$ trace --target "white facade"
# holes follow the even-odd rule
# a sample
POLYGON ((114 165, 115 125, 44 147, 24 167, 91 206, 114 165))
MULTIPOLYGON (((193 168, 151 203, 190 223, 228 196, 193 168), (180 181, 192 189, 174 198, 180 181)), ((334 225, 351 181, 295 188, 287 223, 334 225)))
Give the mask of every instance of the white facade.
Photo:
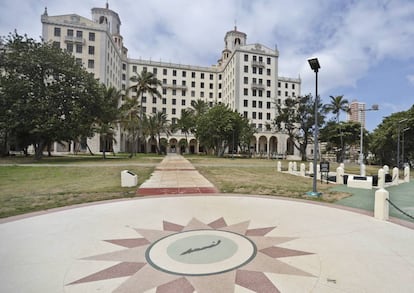
MULTIPOLYGON (((46 11, 41 17, 43 26, 43 39, 54 42, 62 48, 68 50, 74 47, 72 52, 87 69, 108 86, 112 86, 125 91, 133 85, 129 79, 144 69, 155 74, 162 83, 162 99, 143 97, 143 108, 145 113, 150 114, 160 111, 165 112, 173 124, 180 118, 182 110, 191 106, 191 101, 201 99, 212 105, 222 103, 244 115, 258 130, 251 144, 251 151, 264 156, 279 155, 299 155, 298 151, 289 144, 287 135, 283 133, 276 133, 271 125, 276 113, 275 104, 281 104, 285 98, 300 96, 301 82, 300 78, 287 78, 278 76, 278 50, 269 48, 261 44, 248 44, 246 34, 235 29, 226 33, 222 53, 217 65, 209 67, 193 66, 129 58, 120 33, 121 22, 118 14, 107 8, 92 8, 92 20, 75 15, 48 16, 46 11)), ((170 151, 176 151, 184 135, 176 133, 168 138, 170 151)), ((127 143, 123 140, 124 136, 118 131, 118 143, 114 148, 115 152, 126 151, 127 143)), ((189 137, 189 148, 180 150, 187 152, 198 152, 198 145, 194 138, 189 137)), ((95 138, 87 143, 94 152, 99 152, 99 139, 95 138)), ((151 142, 148 142, 147 150, 151 151, 151 142)), ((127 93, 133 96, 136 93, 127 93)))

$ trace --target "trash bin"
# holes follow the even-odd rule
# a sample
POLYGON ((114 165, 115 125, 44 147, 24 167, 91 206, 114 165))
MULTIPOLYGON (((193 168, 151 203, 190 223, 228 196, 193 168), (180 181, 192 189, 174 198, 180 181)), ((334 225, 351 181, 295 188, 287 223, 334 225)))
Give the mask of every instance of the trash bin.
POLYGON ((128 170, 124 170, 122 171, 121 172, 121 187, 133 187, 137 185, 138 183, 138 176, 132 172, 128 170))

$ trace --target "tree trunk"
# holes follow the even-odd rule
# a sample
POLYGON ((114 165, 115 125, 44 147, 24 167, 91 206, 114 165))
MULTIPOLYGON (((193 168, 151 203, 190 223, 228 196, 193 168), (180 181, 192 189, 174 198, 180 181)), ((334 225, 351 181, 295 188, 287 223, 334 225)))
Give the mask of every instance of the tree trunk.
POLYGON ((94 154, 91 150, 88 144, 86 144, 86 146, 90 154, 90 155, 94 155, 94 154))
POLYGON ((34 144, 35 152, 35 158, 36 160, 40 160, 43 156, 43 152, 44 142, 42 141, 38 142, 40 143, 36 143, 34 144))

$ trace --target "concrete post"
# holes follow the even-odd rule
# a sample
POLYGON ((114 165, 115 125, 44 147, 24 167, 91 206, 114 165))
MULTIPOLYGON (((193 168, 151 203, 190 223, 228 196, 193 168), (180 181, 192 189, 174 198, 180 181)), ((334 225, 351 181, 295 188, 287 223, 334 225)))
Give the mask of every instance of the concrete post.
POLYGON ((281 161, 277 161, 277 171, 280 172, 282 171, 282 165, 281 161))
POLYGON ((303 176, 304 177, 306 172, 306 168, 304 163, 301 163, 300 166, 300 176, 303 176))
POLYGON ((396 167, 394 167, 392 171, 393 171, 392 174, 392 185, 398 185, 399 183, 399 169, 396 167))
POLYGON ((293 173, 293 163, 291 162, 289 162, 288 167, 288 171, 289 173, 293 173))
POLYGON ((366 176, 366 165, 365 164, 361 164, 361 176, 366 176))
POLYGON ((404 171, 404 182, 408 182, 406 183, 410 182, 410 168, 409 166, 405 166, 404 171))
POLYGON ((389 166, 388 165, 384 165, 383 167, 385 174, 389 174, 389 166))
POLYGON ((378 187, 379 189, 383 189, 385 185, 385 173, 384 169, 380 168, 378 171, 378 187))
POLYGON ((336 170, 336 183, 339 184, 344 184, 344 170, 340 165, 336 170))
POLYGON ((375 192, 375 197, 374 216, 375 218, 381 220, 388 220, 389 218, 389 204, 387 200, 388 198, 389 200, 389 192, 382 188, 375 192))
POLYGON ((309 174, 313 174, 313 162, 310 162, 309 165, 309 174))

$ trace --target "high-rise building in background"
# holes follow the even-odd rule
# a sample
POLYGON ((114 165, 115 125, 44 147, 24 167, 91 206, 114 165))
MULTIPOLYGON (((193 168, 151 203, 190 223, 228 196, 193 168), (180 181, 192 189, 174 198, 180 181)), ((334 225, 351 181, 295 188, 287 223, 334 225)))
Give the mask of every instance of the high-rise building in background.
POLYGON ((365 108, 366 110, 366 105, 365 103, 361 103, 356 100, 354 100, 349 104, 350 111, 348 114, 348 121, 357 122, 361 123, 364 128, 365 126, 365 121, 366 113, 365 108))
MULTIPOLYGON (((46 10, 41 17, 43 28, 42 36, 45 41, 50 41, 62 49, 72 53, 81 64, 105 85, 115 87, 132 96, 137 94, 126 92, 133 84, 129 79, 144 69, 155 74, 162 83, 160 90, 162 99, 153 98, 149 96, 141 98, 144 113, 150 115, 160 111, 165 112, 172 123, 176 123, 180 116, 182 110, 191 107, 192 101, 203 100, 211 106, 217 103, 225 104, 245 117, 256 127, 257 132, 251 143, 251 151, 265 155, 289 155, 298 156, 299 152, 293 147, 293 143, 285 132, 276 132, 272 124, 276 114, 275 104, 282 104, 285 99, 299 97, 301 90, 301 80, 297 78, 281 77, 278 73, 278 61, 279 53, 277 48, 269 48, 259 43, 247 44, 247 35, 236 28, 226 33, 224 40, 224 48, 216 65, 210 66, 186 65, 129 58, 120 30, 121 22, 117 13, 109 9, 108 3, 105 8, 92 8, 92 20, 75 14, 49 16, 46 10)), ((186 143, 182 143, 186 136, 179 131, 167 137, 168 151, 199 153, 198 141, 192 136, 188 137, 186 143)), ((114 152, 127 152, 133 147, 128 137, 118 128, 116 142, 111 146, 114 152)), ((102 141, 96 136, 88 141, 88 145, 94 152, 102 151, 102 141)), ((155 141, 147 140, 143 146, 148 152, 155 151, 155 141)), ((56 145, 56 150, 60 147, 56 145)))

